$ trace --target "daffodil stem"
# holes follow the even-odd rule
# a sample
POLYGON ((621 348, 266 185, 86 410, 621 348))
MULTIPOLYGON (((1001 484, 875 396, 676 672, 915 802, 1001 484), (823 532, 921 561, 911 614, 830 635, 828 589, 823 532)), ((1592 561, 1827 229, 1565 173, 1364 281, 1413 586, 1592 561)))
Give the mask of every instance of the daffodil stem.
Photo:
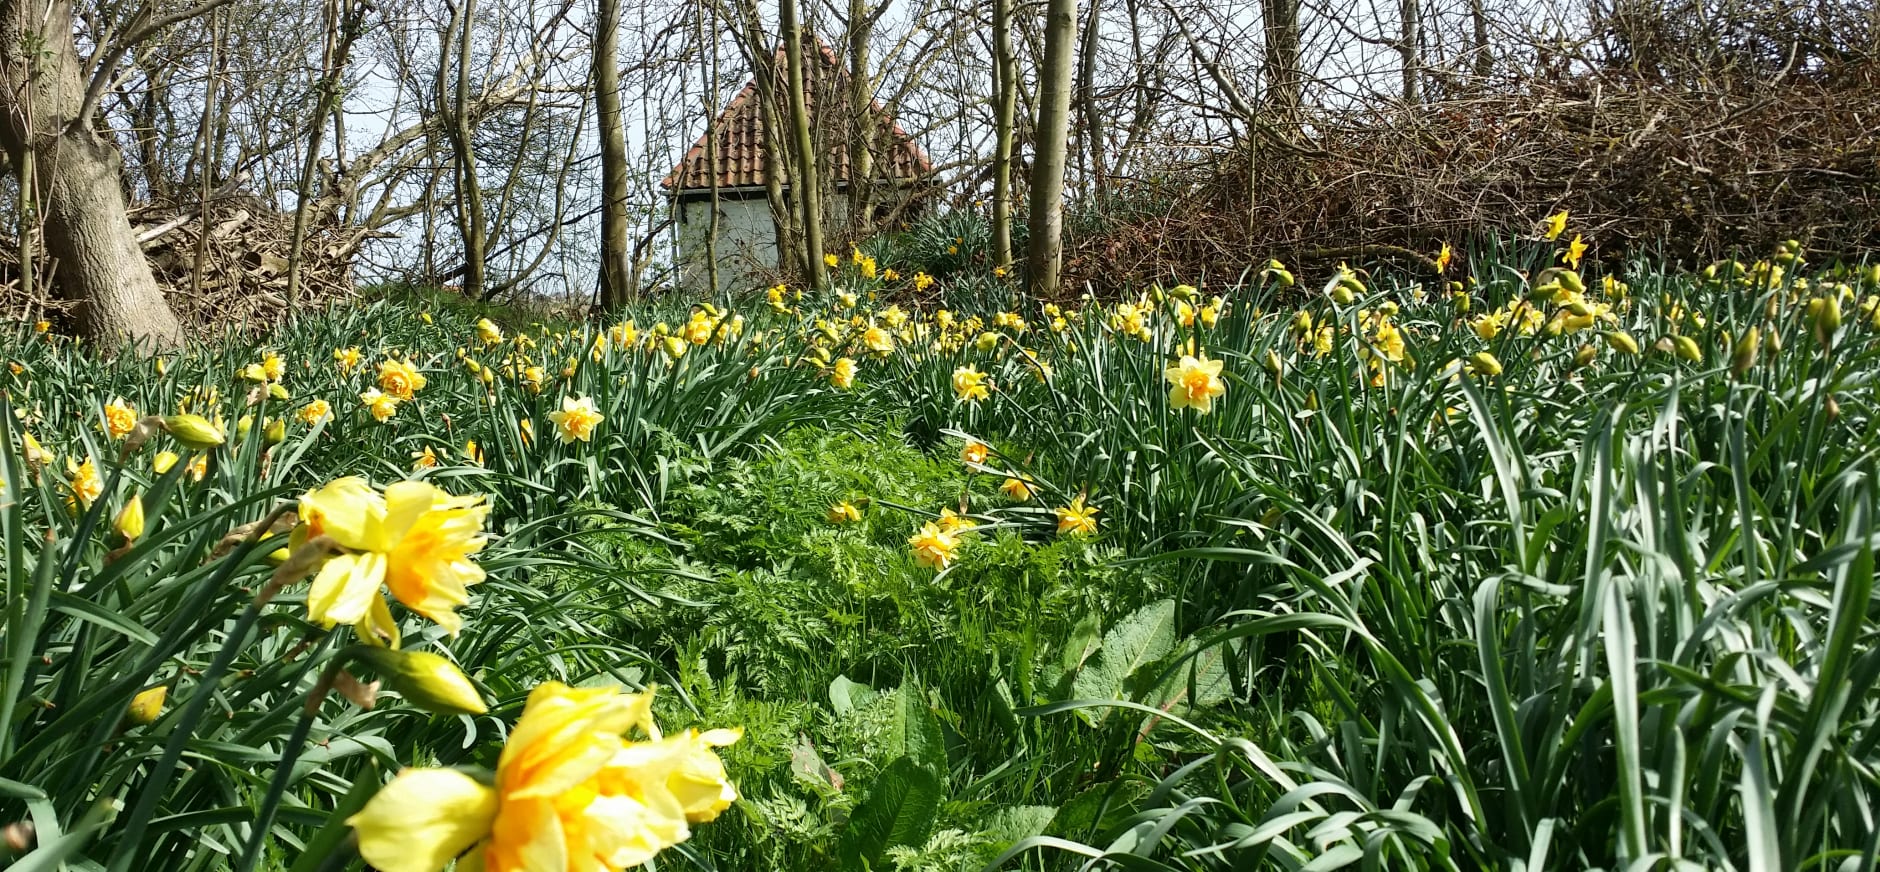
MULTIPOLYGON (((261 805, 241 857, 234 867, 234 872, 251 872, 258 861, 298 758, 306 745, 314 722, 324 701, 348 658, 342 653, 331 659, 309 694, 293 733, 288 739, 269 785, 269 789, 261 805)), ((322 648, 327 641, 328 637, 321 640, 322 648)))
MULTIPOLYGON (((163 754, 143 782, 143 788, 121 834, 108 868, 112 872, 128 872, 152 817, 186 745, 215 693, 216 686, 246 642, 263 609, 283 585, 278 576, 266 584, 242 613, 209 668, 199 676, 196 689, 165 744, 163 754)), ((294 508, 291 504, 278 509, 246 536, 240 547, 224 558, 231 561, 244 560, 265 530, 294 508)))

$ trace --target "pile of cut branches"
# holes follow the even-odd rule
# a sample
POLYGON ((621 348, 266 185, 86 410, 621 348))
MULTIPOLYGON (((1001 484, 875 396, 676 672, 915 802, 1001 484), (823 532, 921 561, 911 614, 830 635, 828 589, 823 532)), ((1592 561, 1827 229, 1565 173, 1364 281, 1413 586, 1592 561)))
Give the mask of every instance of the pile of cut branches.
POLYGON ((1125 288, 1200 275, 1227 281, 1272 255, 1288 261, 1393 260, 1427 271, 1439 245, 1530 232, 1538 218, 1566 208, 1598 254, 1616 256, 1644 245, 1685 262, 1764 252, 1779 239, 1799 238, 1818 260, 1880 249, 1880 61, 1862 60, 1713 92, 1646 82, 1621 71, 1535 78, 1488 95, 1414 107, 1315 113, 1290 137, 1269 129, 1234 144, 1211 160, 1170 169, 1158 178, 1125 187, 1107 202, 1151 201, 1156 209, 1128 209, 1130 217, 1086 219, 1067 241, 1067 287, 1125 288))
MULTIPOLYGON (((225 330, 258 331, 276 324, 295 312, 354 295, 353 262, 358 249, 372 234, 330 221, 313 221, 306 234, 299 287, 289 295, 289 254, 292 249, 293 213, 280 211, 254 197, 238 195, 212 198, 206 213, 198 203, 139 205, 129 214, 152 271, 178 318, 194 334, 220 333, 225 330)), ((22 287, 17 242, 9 238, 0 244, 0 318, 60 320, 71 304, 57 295, 58 262, 43 257, 35 258, 35 277, 30 294, 22 287)))

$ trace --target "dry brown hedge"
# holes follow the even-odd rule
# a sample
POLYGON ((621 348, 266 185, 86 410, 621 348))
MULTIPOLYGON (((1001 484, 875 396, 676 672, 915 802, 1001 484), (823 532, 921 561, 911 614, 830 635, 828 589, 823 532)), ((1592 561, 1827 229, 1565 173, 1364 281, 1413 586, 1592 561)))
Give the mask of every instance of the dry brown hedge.
POLYGON ((1864 59, 1723 92, 1645 84, 1622 73, 1529 81, 1499 94, 1416 108, 1313 115, 1295 140, 1271 136, 1240 142, 1214 160, 1173 169, 1160 179, 1124 186, 1111 201, 1145 206, 1132 218, 1102 220, 1071 238, 1066 252, 1069 287, 1112 287, 1203 275, 1227 280, 1271 256, 1297 261, 1366 258, 1388 245, 1431 253, 1445 240, 1461 246, 1474 236, 1526 232, 1544 215, 1566 208, 1600 254, 1610 257, 1644 246, 1677 260, 1696 262, 1736 252, 1763 252, 1780 239, 1802 239, 1815 258, 1857 258, 1880 247, 1880 63, 1864 59))

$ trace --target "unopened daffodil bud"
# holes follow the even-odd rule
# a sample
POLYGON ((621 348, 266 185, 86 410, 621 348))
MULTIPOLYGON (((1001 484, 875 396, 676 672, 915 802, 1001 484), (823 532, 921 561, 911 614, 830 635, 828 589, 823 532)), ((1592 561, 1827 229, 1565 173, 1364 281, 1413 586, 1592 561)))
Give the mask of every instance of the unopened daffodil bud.
POLYGON ((115 530, 128 542, 133 542, 142 536, 145 530, 146 520, 144 508, 139 495, 133 494, 119 511, 114 522, 115 530))
POLYGON ((1736 342, 1732 350, 1732 374, 1739 378, 1756 364, 1761 340, 1761 331, 1759 327, 1751 326, 1742 338, 1736 342))
POLYGON ((161 713, 167 697, 168 688, 165 684, 144 690, 136 695, 128 707, 127 715, 130 722, 135 725, 147 725, 156 721, 161 713))
POLYGON ((1609 331, 1603 334, 1609 346, 1617 352, 1630 356, 1637 356, 1640 352, 1640 348, 1635 338, 1625 331, 1609 331))
POLYGON ((223 444, 226 438, 223 432, 204 417, 192 414, 171 415, 163 420, 163 428, 185 447, 194 450, 210 450, 223 444))
POLYGON ((365 646, 350 649, 353 656, 369 664, 380 676, 384 686, 400 694, 406 701, 423 710, 436 714, 483 714, 489 710, 470 681, 453 662, 435 653, 365 646))
POLYGON ((1811 299, 1808 305, 1808 311, 1818 339, 1826 346, 1833 340, 1833 334, 1842 326, 1842 311, 1838 295, 1831 294, 1827 296, 1811 299))
POLYGON ((1675 356, 1689 362, 1702 363, 1703 355, 1701 348, 1691 337, 1680 334, 1674 334, 1671 338, 1675 356))
POLYGON ((1486 350, 1473 354, 1469 359, 1469 368, 1471 372, 1477 375, 1492 377, 1499 376, 1503 371, 1503 366, 1496 356, 1486 350))

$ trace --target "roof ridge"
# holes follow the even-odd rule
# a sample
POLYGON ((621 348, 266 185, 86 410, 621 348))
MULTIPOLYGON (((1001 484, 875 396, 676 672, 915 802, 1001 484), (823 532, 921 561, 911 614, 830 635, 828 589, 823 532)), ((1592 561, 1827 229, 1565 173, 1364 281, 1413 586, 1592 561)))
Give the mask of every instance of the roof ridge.
MULTIPOLYGON (((715 175, 718 186, 727 188, 761 186, 767 183, 768 160, 763 147, 762 111, 757 105, 757 81, 755 73, 717 115, 660 184, 663 189, 675 192, 710 188, 715 175), (717 133, 717 166, 708 168, 705 153, 712 134, 717 133)), ((916 179, 932 171, 931 160, 880 101, 871 97, 870 112, 891 141, 881 160, 882 178, 897 180, 916 179)), ((805 85, 813 116, 816 92, 824 90, 845 91, 850 76, 832 47, 814 34, 808 34, 817 46, 821 62, 806 69, 805 85), (833 86, 829 90, 815 87, 826 79, 833 86)), ((847 139, 846 133, 831 145, 825 161, 834 182, 850 182, 848 149, 834 146, 847 139)), ((832 121, 846 131, 852 120, 844 113, 832 121)), ((779 44, 775 58, 781 63, 787 47, 779 44)), ((781 182, 788 184, 788 167, 782 167, 781 182)))

